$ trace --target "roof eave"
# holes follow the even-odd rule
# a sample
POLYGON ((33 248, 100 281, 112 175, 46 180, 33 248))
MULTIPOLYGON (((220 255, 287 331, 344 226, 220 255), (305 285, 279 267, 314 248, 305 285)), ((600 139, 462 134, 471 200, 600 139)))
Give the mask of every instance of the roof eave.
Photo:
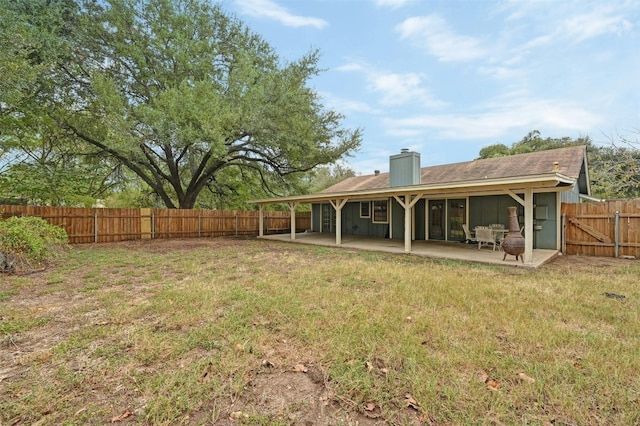
POLYGON ((493 187, 508 187, 513 190, 530 187, 548 188, 553 187, 564 187, 570 188, 575 183, 575 179, 559 173, 544 174, 527 176, 522 176, 515 178, 504 178, 484 179, 434 184, 423 184, 397 187, 326 193, 320 193, 305 195, 249 200, 248 203, 259 204, 268 204, 298 202, 315 202, 341 198, 357 198, 378 197, 409 194, 424 194, 432 192, 441 192, 445 190, 457 190, 468 188, 472 192, 480 188, 489 189, 493 187))

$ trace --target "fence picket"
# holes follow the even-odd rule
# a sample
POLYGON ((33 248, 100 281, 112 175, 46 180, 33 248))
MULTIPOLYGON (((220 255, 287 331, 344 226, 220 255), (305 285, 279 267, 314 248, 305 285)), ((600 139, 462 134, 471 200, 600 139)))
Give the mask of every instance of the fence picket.
POLYGON ((562 213, 565 217, 565 238, 564 245, 566 254, 575 255, 614 257, 623 256, 627 257, 640 258, 640 199, 630 199, 596 203, 562 204, 562 213), (596 238, 600 236, 605 238, 596 238), (588 230, 592 230, 591 234, 588 230))
MULTIPOLYGON (((40 217, 52 224, 63 227, 67 233, 71 244, 113 242, 148 238, 155 239, 235 236, 257 236, 259 229, 259 211, 182 210, 178 209, 94 208, 75 208, 40 206, 0 205, 0 220, 19 215, 40 217)), ((269 218, 269 228, 265 227, 265 234, 277 232, 290 232, 290 212, 264 212, 269 218)), ((298 232, 311 228, 311 212, 296 212, 296 227, 298 232)))

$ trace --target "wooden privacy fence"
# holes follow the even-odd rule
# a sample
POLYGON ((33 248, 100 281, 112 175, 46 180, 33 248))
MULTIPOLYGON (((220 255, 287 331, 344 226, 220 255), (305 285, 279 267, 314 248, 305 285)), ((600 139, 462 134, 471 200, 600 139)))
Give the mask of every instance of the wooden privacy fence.
MULTIPOLYGON (((39 217, 54 225, 63 227, 69 236, 70 244, 82 243, 113 242, 129 240, 234 236, 254 236, 259 234, 259 211, 184 210, 170 209, 149 209, 127 208, 123 209, 105 208, 76 208, 33 206, 19 206, 8 205, 0 207, 0 219, 12 216, 34 216, 39 217)), ((290 212, 264 211, 264 233, 291 232, 290 212)), ((304 231, 311 227, 311 212, 297 212, 296 217, 296 232, 304 231)))
POLYGON ((611 201, 595 203, 562 204, 563 226, 563 253, 571 255, 601 256, 608 257, 627 257, 640 258, 640 198, 631 200, 611 201))

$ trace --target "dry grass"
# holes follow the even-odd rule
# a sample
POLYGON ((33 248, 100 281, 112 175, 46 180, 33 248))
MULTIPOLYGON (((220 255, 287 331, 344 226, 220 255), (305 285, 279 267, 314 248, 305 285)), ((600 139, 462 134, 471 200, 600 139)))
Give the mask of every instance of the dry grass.
POLYGON ((535 271, 372 253, 353 252, 251 240, 181 240, 77 247, 65 262, 42 274, 26 277, 3 277, 0 286, 0 423, 102 424, 129 412, 122 420, 151 424, 206 424, 227 421, 235 403, 252 408, 251 416, 233 421, 252 424, 295 424, 293 403, 289 413, 269 414, 265 403, 250 405, 246 397, 248 384, 267 369, 289 371, 298 364, 315 367, 340 407, 392 423, 471 424, 639 424, 640 318, 637 262, 607 262, 606 266, 589 260, 561 258, 535 271), (604 292, 624 295, 625 299, 606 297, 604 292))

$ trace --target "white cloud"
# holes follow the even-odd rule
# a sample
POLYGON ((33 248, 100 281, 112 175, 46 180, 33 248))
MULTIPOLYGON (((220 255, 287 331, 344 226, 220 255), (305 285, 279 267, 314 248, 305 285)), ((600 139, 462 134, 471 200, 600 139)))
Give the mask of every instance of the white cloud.
POLYGON ((357 101, 343 98, 332 95, 332 94, 324 92, 319 94, 322 98, 326 107, 336 111, 340 111, 342 113, 346 113, 350 112, 371 114, 375 115, 383 113, 382 111, 363 101, 357 101))
POLYGON ((365 67, 361 64, 357 63, 347 63, 349 64, 342 65, 335 68, 334 69, 338 71, 348 72, 355 71, 364 71, 365 67))
POLYGON ((410 0, 376 0, 376 5, 380 7, 390 7, 394 9, 400 8, 406 4, 408 4, 410 0))
POLYGON ((422 107, 433 108, 442 107, 444 103, 436 99, 425 86, 424 82, 426 75, 419 73, 389 73, 376 70, 369 66, 357 63, 350 63, 336 68, 337 71, 352 72, 362 72, 365 76, 368 89, 380 95, 380 103, 387 106, 396 105, 414 104, 417 103, 422 107))
POLYGON ((579 106, 555 100, 533 99, 520 99, 498 105, 488 105, 484 107, 487 112, 464 114, 426 114, 400 119, 386 119, 384 123, 388 130, 389 134, 396 134, 400 131, 406 131, 419 130, 436 132, 438 138, 451 138, 462 140, 496 139, 513 132, 520 132, 524 134, 533 129, 543 129, 547 132, 582 132, 601 124, 603 120, 600 116, 579 106))
POLYGON ((300 27, 309 26, 321 29, 328 25, 328 21, 318 18, 301 16, 292 14, 285 8, 271 0, 236 0, 236 4, 240 7, 241 12, 256 17, 265 17, 277 21, 286 26, 295 27, 300 27))
POLYGON ((385 105, 400 105, 417 102, 427 107, 433 107, 442 106, 441 102, 437 101, 423 85, 424 76, 417 73, 392 73, 370 72, 368 76, 369 86, 372 90, 382 95, 380 102, 385 105))
POLYGON ((435 56, 441 61, 446 62, 469 61, 477 59, 486 55, 485 49, 481 47, 481 41, 473 37, 457 34, 452 30, 444 19, 438 15, 432 14, 433 15, 408 18, 400 24, 396 26, 396 30, 402 39, 410 39, 415 44, 421 48, 425 49, 428 53, 435 56))
POLYGON ((571 17, 564 21, 560 30, 572 39, 579 42, 606 34, 614 34, 619 35, 628 32, 632 29, 633 25, 621 15, 612 15, 608 13, 611 11, 599 9, 587 14, 583 14, 571 17))

